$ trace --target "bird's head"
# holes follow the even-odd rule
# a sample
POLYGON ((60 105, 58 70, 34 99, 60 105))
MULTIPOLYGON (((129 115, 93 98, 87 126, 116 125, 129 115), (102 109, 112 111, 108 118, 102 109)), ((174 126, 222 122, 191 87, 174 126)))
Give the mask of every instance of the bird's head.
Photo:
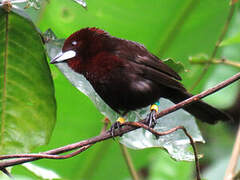
POLYGON ((61 52, 56 55, 56 57, 51 60, 50 64, 60 63, 64 62, 68 64, 70 68, 71 68, 75 71, 81 73, 81 71, 84 67, 91 59, 93 57, 99 52, 104 51, 106 48, 106 41, 110 35, 106 32, 100 29, 94 28, 84 28, 74 33, 68 37, 65 41, 61 52))

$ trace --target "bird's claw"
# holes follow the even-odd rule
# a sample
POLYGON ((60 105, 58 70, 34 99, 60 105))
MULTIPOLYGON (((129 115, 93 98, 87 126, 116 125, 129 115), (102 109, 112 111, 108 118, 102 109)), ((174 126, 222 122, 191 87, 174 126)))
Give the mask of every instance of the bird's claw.
POLYGON ((148 115, 146 119, 147 124, 150 128, 154 128, 157 123, 156 116, 155 118, 157 111, 155 110, 151 110, 151 111, 148 115))
POLYGON ((109 131, 112 137, 115 137, 115 130, 122 128, 121 127, 121 122, 117 121, 115 122, 114 122, 112 126, 111 126, 109 131))

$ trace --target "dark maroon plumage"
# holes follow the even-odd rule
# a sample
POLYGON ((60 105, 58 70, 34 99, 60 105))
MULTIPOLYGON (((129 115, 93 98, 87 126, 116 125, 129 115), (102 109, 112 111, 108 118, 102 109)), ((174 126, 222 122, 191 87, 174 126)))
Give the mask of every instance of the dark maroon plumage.
MULTIPOLYGON (((65 60, 72 69, 76 72, 83 74, 99 95, 112 109, 121 114, 152 104, 162 97, 169 99, 175 103, 177 103, 192 96, 186 90, 180 82, 181 78, 176 72, 162 62, 155 56, 146 50, 144 46, 136 42, 125 40, 111 36, 105 31, 95 28, 85 28, 72 34, 65 42, 62 51, 64 53, 72 50, 75 54, 69 59, 65 60)), ((217 109, 201 101, 200 101, 183 108, 192 114, 197 118, 205 122, 214 123, 220 120, 226 121, 230 119, 228 115, 217 109)))

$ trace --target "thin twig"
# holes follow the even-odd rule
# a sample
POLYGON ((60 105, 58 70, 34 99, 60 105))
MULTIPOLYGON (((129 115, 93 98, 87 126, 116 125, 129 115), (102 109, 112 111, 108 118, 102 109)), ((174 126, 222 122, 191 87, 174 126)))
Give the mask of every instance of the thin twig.
POLYGON ((206 62, 206 60, 190 61, 190 63, 195 64, 210 64, 208 63, 213 64, 223 64, 228 65, 234 67, 240 68, 240 63, 233 61, 225 59, 214 59, 211 61, 207 60, 206 62))
POLYGON ((230 180, 234 179, 235 172, 237 165, 240 153, 240 125, 239 125, 237 134, 233 149, 231 157, 229 162, 228 167, 225 174, 224 179, 225 180, 230 180))
MULTIPOLYGON (((171 108, 166 109, 169 110, 172 112, 181 108, 187 104, 189 104, 197 101, 209 95, 214 93, 220 89, 224 88, 225 87, 234 82, 240 79, 240 73, 237 73, 237 74, 233 76, 227 80, 224 81, 220 83, 214 87, 202 92, 202 93, 199 94, 191 97, 185 100, 180 103, 177 104, 170 109, 171 108)), ((162 114, 168 113, 164 111, 166 111, 167 110, 164 110, 162 111, 156 115, 156 118, 158 118, 162 116, 162 114)), ((169 113, 171 112, 167 112, 169 113)))
POLYGON ((238 171, 235 176, 234 176, 232 180, 239 180, 240 178, 240 171, 238 171))
MULTIPOLYGON (((237 74, 219 84, 212 88, 188 99, 177 104, 160 112, 156 116, 157 119, 169 113, 177 110, 189 104, 197 101, 202 98, 207 96, 215 92, 240 79, 240 73, 237 73, 237 74)), ((54 149, 44 152, 41 154, 54 155, 55 155, 70 151, 82 147, 94 144, 98 142, 104 141, 104 140, 112 138, 112 134, 108 131, 98 136, 85 140, 54 149)), ((12 159, 1 162, 0 163, 0 169, 1 169, 23 163, 28 162, 34 161, 40 159, 39 157, 28 157, 26 158, 12 159)), ((138 128, 134 127, 126 126, 124 127, 115 131, 114 135, 117 136, 122 136, 123 134, 134 130, 138 128)), ((145 122, 146 124, 146 120, 141 120, 140 122, 144 123, 145 122)))
POLYGON ((162 35, 163 39, 161 42, 161 44, 157 47, 156 52, 157 50, 157 55, 160 55, 162 58, 164 55, 173 43, 181 29, 181 28, 185 23, 187 19, 191 16, 191 14, 195 9, 195 7, 197 7, 200 1, 201 0, 189 0, 191 1, 186 1, 186 4, 182 3, 183 7, 179 9, 181 10, 181 11, 177 13, 175 11, 175 15, 176 15, 173 22, 172 23, 167 25, 164 29, 166 30, 164 34, 162 35))
POLYGON ((126 147, 127 146, 122 145, 124 144, 119 143, 120 148, 122 152, 124 158, 126 162, 128 168, 133 180, 138 180, 140 179, 136 170, 134 166, 130 155, 126 147))
POLYGON ((7 0, 2 2, 2 7, 5 11, 10 12, 12 8, 12 4, 10 0, 7 0))
POLYGON ((110 148, 113 142, 114 141, 108 140, 103 142, 96 147, 94 147, 94 154, 90 161, 87 162, 84 166, 84 167, 79 174, 79 179, 93 179, 94 173, 101 165, 101 162, 104 161, 105 158, 103 158, 107 155, 110 148), (94 169, 94 172, 93 171, 94 169))
MULTIPOLYGON (((123 156, 127 165, 129 171, 131 175, 133 180, 138 180, 140 179, 136 170, 134 166, 130 155, 126 147, 122 144, 118 142, 120 148, 123 156)), ((110 121, 106 116, 104 119, 104 124, 105 130, 107 126, 110 122, 110 121)))
POLYGON ((103 127, 100 133, 101 134, 105 132, 106 132, 107 128, 110 123, 110 120, 106 117, 104 117, 103 122, 103 127))
POLYGON ((42 158, 51 159, 67 159, 77 155, 82 152, 89 148, 90 147, 92 146, 90 145, 86 145, 71 153, 66 155, 53 155, 45 153, 39 153, 33 154, 35 153, 25 154, 20 154, 6 155, 2 155, 0 156, 0 160, 6 159, 21 158, 27 158, 32 157, 42 159, 42 158))
MULTIPOLYGON (((230 22, 231 22, 234 12, 235 8, 235 3, 231 3, 230 5, 230 9, 226 22, 220 35, 217 42, 216 43, 214 49, 210 58, 209 61, 210 62, 214 59, 216 55, 220 45, 226 34, 228 30, 230 22)), ((191 92, 199 83, 203 78, 207 72, 209 67, 211 63, 207 63, 204 67, 201 73, 198 78, 190 89, 191 92)))
MULTIPOLYGON (((111 141, 106 141, 102 143, 95 148, 94 149, 94 154, 90 161, 86 164, 79 175, 80 175, 79 179, 92 179, 92 177, 94 174, 92 170, 94 169, 96 172, 96 170, 100 165, 101 161, 103 161, 105 155, 108 154, 109 147, 111 146, 113 142, 111 141)), ((100 132, 100 135, 104 133, 106 133, 108 125, 110 124, 110 120, 106 117, 104 117, 102 121, 103 122, 103 126, 100 132)))
POLYGON ((123 125, 127 125, 135 127, 143 128, 149 131, 153 134, 158 136, 162 136, 173 133, 174 132, 180 129, 183 130, 183 131, 188 138, 189 138, 191 146, 192 146, 194 154, 195 159, 195 163, 197 178, 197 180, 200 180, 200 168, 198 156, 197 149, 195 145, 194 141, 190 134, 189 134, 184 126, 178 126, 169 130, 162 132, 160 132, 156 131, 145 124, 138 122, 124 122, 123 125))

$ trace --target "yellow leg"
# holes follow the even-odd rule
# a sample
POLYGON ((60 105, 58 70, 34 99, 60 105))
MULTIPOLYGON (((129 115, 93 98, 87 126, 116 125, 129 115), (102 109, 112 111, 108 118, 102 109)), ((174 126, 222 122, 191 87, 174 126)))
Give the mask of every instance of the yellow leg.
POLYGON ((152 104, 154 105, 151 105, 150 109, 151 111, 154 110, 157 112, 158 112, 158 106, 156 104, 152 104))
POLYGON ((157 123, 156 120, 155 116, 159 109, 158 108, 159 103, 158 102, 156 103, 152 105, 151 105, 150 109, 151 111, 147 117, 147 122, 149 127, 153 128, 156 124, 157 123))
POLYGON ((119 117, 117 120, 117 122, 119 122, 121 124, 125 122, 125 119, 123 117, 119 117))
POLYGON ((114 133, 115 129, 119 129, 121 127, 121 123, 122 125, 125 121, 126 120, 122 117, 120 117, 115 121, 117 122, 113 123, 110 129, 110 132, 113 138, 114 138, 114 133))

